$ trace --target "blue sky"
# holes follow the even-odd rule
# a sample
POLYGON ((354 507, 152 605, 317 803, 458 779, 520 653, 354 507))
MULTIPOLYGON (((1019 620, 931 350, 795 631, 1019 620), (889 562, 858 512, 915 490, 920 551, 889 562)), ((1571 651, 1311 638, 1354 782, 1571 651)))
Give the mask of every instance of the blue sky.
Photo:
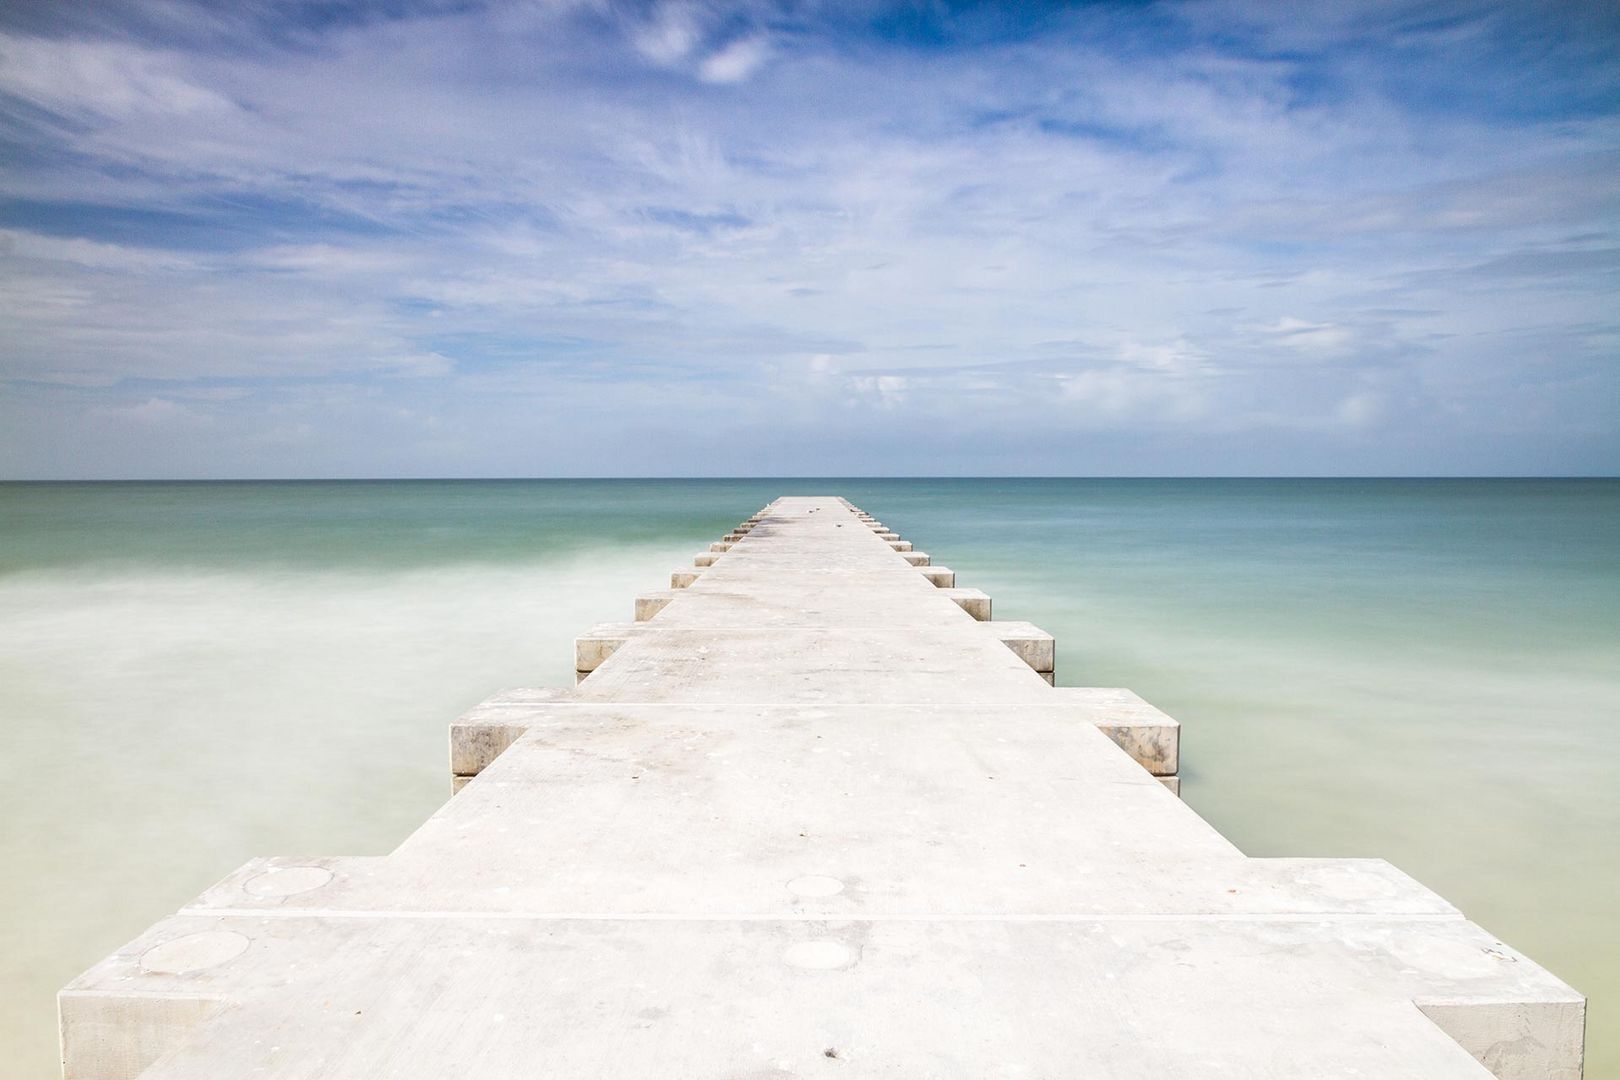
POLYGON ((0 10, 0 474, 11 477, 896 474, 1516 474, 1620 472, 1620 7, 1610 3, 1176 3, 1037 5, 548 1, 521 3, 12 3, 0 10))

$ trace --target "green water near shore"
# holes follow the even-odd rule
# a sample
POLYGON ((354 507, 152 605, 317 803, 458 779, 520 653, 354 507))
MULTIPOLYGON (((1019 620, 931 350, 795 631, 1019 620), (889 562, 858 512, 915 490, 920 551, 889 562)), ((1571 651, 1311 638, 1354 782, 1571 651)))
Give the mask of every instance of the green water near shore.
POLYGON ((19 1078, 55 1076, 54 989, 252 855, 385 853, 434 809, 447 792, 444 732, 447 719, 502 686, 569 683, 573 634, 591 622, 629 618, 630 602, 731 524, 779 493, 844 493, 994 597, 997 617, 1035 621, 1058 637, 1060 683, 1130 686, 1184 722, 1184 796, 1240 847, 1254 855, 1377 855, 1396 863, 1591 997, 1588 1077, 1620 1074, 1620 480, 1610 480, 946 480, 558 481, 0 485, 0 866, 0 1057, 19 1078))

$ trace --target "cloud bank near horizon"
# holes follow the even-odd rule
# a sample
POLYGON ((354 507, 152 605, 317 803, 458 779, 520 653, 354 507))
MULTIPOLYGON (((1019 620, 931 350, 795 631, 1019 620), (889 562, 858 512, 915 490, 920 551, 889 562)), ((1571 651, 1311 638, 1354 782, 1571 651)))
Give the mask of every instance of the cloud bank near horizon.
POLYGON ((0 473, 14 477, 1047 473, 1620 473, 1620 11, 1606 5, 1208 2, 1031 6, 803 2, 259 3, 219 8, 176 0, 135 0, 78 10, 51 3, 9 5, 0 29, 0 473))

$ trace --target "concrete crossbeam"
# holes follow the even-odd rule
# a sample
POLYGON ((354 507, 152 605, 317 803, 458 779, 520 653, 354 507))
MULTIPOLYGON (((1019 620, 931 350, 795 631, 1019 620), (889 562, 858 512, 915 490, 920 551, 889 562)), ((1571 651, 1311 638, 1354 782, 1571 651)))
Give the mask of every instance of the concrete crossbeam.
POLYGON ((1038 673, 1052 673, 1055 669, 1055 640, 1053 636, 1031 623, 1019 621, 997 621, 987 624, 997 638, 1038 673))
POLYGON ((1166 776, 1179 772, 1179 723, 1129 690, 1120 688, 1063 687, 1054 692, 1075 717, 1095 726, 1153 775, 1166 776))
POLYGON ((575 639, 575 671, 580 672, 592 672, 615 653, 639 628, 633 624, 609 623, 595 626, 575 639))
POLYGON ((480 772, 522 735, 537 716, 545 714, 540 707, 565 699, 570 692, 567 688, 534 688, 507 691, 490 698, 464 713, 451 723, 449 730, 449 760, 451 775, 472 776, 480 772))
POLYGON ((634 603, 634 617, 637 622, 649 621, 660 612, 678 595, 679 591, 671 589, 651 592, 637 596, 634 603))
POLYGON ((979 589, 973 588, 957 588, 953 587, 940 590, 977 621, 991 621, 991 598, 979 589))

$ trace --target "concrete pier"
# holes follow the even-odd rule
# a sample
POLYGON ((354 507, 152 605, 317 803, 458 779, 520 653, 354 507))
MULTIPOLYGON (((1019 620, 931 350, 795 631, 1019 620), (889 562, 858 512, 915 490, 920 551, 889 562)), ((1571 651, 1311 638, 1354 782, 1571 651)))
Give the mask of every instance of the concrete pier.
POLYGON ((769 505, 639 598, 628 621, 588 629, 575 644, 576 686, 505 691, 451 725, 452 798, 389 856, 257 858, 87 972, 59 995, 65 1075, 71 1080, 628 1077, 938 1077, 1574 1079, 1581 1075, 1584 999, 1416 882, 1378 859, 1247 858, 1175 796, 1181 749, 1177 722, 1123 688, 1054 688, 1054 639, 1029 623, 992 621, 990 601, 864 512, 835 497, 786 497, 769 505))

